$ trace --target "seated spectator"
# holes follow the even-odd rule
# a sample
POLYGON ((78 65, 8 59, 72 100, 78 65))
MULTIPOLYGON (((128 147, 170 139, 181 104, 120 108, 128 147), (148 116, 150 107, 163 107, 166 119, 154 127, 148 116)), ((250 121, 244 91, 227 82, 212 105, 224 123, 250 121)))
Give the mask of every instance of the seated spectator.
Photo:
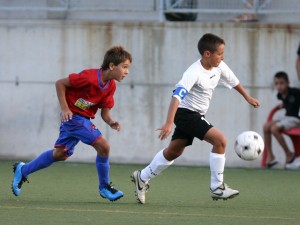
POLYGON ((257 0, 245 0, 244 2, 245 7, 243 8, 249 10, 249 13, 246 13, 238 16, 233 19, 234 22, 254 22, 258 21, 257 16, 258 15, 254 12, 255 6, 255 4, 257 0))
POLYGON ((274 77, 274 84, 278 92, 277 98, 283 102, 276 107, 280 108, 284 108, 287 112, 282 117, 265 123, 263 127, 264 131, 265 150, 267 154, 267 160, 266 162, 267 168, 271 168, 279 162, 276 160, 272 150, 272 140, 271 142, 272 135, 275 137, 283 149, 286 157, 286 168, 289 168, 294 161, 296 157, 295 153, 290 150, 281 132, 284 130, 287 130, 294 127, 300 126, 300 89, 290 87, 288 75, 284 72, 277 72, 274 77))

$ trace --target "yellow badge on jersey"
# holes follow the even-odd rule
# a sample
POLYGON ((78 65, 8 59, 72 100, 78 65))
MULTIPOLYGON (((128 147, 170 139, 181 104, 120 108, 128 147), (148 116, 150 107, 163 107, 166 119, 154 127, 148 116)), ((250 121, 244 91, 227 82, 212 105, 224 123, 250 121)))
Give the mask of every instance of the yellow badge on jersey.
POLYGON ((74 105, 83 110, 85 110, 85 109, 90 107, 90 106, 94 105, 94 104, 85 100, 81 98, 79 98, 74 104, 74 105))

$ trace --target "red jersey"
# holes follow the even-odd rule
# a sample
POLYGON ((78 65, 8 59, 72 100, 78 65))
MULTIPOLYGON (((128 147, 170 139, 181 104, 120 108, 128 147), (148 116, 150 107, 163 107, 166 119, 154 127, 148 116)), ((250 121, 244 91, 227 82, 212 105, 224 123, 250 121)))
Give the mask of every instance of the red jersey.
POLYGON ((68 105, 70 109, 74 114, 78 114, 90 118, 94 118, 98 108, 112 108, 114 105, 114 100, 113 96, 116 89, 116 85, 114 80, 109 80, 104 86, 102 79, 102 68, 98 69, 90 69, 84 70, 78 74, 73 73, 69 75, 69 79, 71 87, 66 89, 66 100, 68 105))

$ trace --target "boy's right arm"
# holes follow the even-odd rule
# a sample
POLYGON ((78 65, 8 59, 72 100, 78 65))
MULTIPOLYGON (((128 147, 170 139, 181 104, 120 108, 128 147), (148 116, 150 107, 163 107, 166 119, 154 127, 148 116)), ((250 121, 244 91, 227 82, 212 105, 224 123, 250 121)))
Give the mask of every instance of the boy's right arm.
POLYGON ((252 97, 248 94, 240 83, 238 85, 233 88, 238 91, 244 98, 246 101, 254 107, 257 108, 260 106, 260 102, 256 99, 252 97))
POLYGON ((72 117, 73 113, 70 110, 67 103, 66 98, 66 89, 71 86, 70 85, 69 78, 62 78, 64 79, 57 80, 55 84, 58 98, 61 108, 61 120, 64 122, 72 119, 72 117))
POLYGON ((156 129, 156 130, 160 130, 159 139, 163 140, 167 138, 172 131, 172 128, 174 120, 175 115, 178 108, 179 102, 179 101, 176 97, 172 97, 172 99, 169 106, 168 113, 167 117, 166 122, 161 128, 156 129))

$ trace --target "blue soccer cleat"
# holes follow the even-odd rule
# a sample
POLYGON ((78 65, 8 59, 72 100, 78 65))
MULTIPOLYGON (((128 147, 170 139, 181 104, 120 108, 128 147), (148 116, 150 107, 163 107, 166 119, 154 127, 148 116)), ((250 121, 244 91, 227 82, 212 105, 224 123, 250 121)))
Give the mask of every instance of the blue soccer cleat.
POLYGON ((123 197, 123 192, 118 190, 113 187, 111 183, 110 184, 106 184, 105 187, 100 190, 99 191, 100 196, 103 198, 107 199, 111 201, 115 201, 123 197))
POLYGON ((12 187, 12 191, 15 196, 19 196, 21 191, 22 184, 25 182, 30 182, 27 179, 27 177, 25 177, 22 175, 21 168, 26 164, 22 162, 18 162, 13 165, 14 179, 13 179, 11 187, 12 187))

